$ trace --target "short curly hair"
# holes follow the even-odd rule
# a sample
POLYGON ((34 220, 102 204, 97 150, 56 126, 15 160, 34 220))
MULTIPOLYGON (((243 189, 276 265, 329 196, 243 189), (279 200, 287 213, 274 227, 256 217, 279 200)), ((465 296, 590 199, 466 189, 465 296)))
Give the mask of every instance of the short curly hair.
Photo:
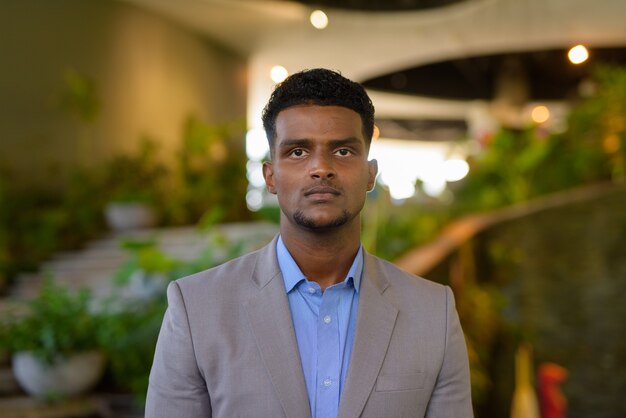
POLYGON ((374 128, 374 107, 363 86, 344 77, 338 72, 321 68, 300 71, 293 74, 277 85, 263 111, 262 120, 271 151, 272 150, 276 134, 276 119, 279 113, 289 107, 306 104, 324 106, 340 106, 353 110, 361 116, 364 137, 368 149, 371 142, 374 128))

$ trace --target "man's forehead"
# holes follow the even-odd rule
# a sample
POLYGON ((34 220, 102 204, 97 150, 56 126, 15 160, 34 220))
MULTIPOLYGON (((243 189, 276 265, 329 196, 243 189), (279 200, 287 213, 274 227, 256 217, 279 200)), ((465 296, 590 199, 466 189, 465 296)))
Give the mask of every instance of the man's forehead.
POLYGON ((344 140, 348 138, 353 138, 368 150, 370 145, 366 139, 363 121, 360 114, 353 110, 343 106, 333 105, 299 104, 284 109, 278 113, 275 122, 274 138, 270 145, 272 156, 275 149, 287 146, 294 146, 293 140, 311 139, 328 141, 344 140))
POLYGON ((276 118, 276 128, 278 131, 280 127, 294 126, 298 126, 311 120, 314 119, 318 122, 322 120, 326 121, 330 124, 335 124, 344 128, 349 126, 362 128, 363 124, 360 115, 353 110, 346 107, 333 105, 324 106, 316 105, 304 104, 302 105, 297 105, 286 108, 279 112, 276 118))

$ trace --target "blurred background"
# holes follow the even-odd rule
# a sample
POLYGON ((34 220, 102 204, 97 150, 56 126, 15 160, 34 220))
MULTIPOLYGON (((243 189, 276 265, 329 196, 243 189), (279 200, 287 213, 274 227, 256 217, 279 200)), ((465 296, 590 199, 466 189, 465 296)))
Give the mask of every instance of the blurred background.
POLYGON ((169 281, 215 265, 265 244, 276 234, 279 211, 276 200, 265 191, 261 168, 269 153, 260 115, 275 85, 288 75, 306 68, 327 67, 365 85, 376 108, 376 128, 370 156, 379 160, 380 176, 363 212, 363 243, 368 251, 394 262, 407 271, 453 287, 469 350, 475 413, 478 418, 619 418, 626 416, 626 334, 621 323, 626 316, 626 104, 626 2, 619 0, 284 0, 55 0, 0 1, 0 224, 0 416, 12 417, 141 417, 153 351, 166 303, 163 293, 169 281))

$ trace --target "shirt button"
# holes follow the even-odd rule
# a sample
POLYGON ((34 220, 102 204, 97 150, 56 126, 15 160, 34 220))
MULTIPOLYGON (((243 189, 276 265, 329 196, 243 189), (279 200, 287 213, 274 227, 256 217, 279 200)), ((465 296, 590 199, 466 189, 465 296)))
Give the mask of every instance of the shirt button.
POLYGON ((324 315, 323 321, 326 325, 327 324, 331 323, 332 319, 331 320, 331 316, 327 315, 325 317, 324 315))
POLYGON ((309 286, 308 291, 310 294, 314 294, 316 291, 314 287, 310 287, 309 286))
POLYGON ((323 385, 326 387, 330 387, 332 384, 332 380, 328 378, 323 381, 323 385))

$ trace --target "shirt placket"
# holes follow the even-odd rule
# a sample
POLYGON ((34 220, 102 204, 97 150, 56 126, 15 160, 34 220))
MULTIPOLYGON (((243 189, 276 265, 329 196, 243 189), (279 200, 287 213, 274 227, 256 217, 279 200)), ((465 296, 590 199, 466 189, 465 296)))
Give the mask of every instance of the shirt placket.
POLYGON ((319 311, 317 332, 318 336, 317 343, 317 397, 315 417, 319 418, 337 416, 340 393, 340 374, 341 370, 339 333, 338 324, 338 305, 339 289, 327 289, 324 293, 319 311))

